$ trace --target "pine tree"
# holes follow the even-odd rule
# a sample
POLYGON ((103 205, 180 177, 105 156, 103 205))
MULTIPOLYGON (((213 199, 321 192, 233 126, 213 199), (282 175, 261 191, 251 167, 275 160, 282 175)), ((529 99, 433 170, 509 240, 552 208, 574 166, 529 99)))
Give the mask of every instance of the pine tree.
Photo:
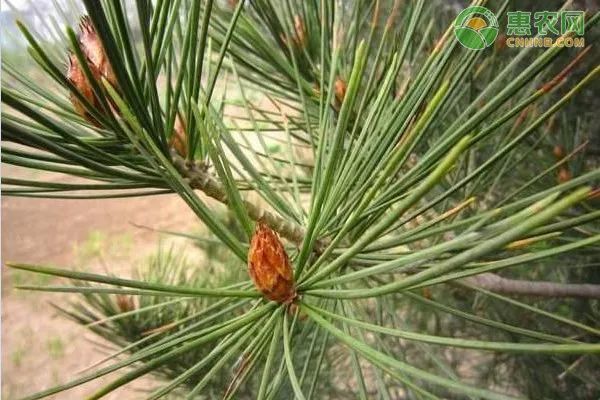
MULTIPOLYGON (((591 50, 557 47, 508 50, 501 42, 480 52, 466 49, 454 38, 451 11, 427 1, 248 0, 240 1, 138 0, 130 10, 127 2, 82 0, 86 10, 60 9, 69 27, 55 35, 63 46, 45 46, 39 35, 20 24, 32 58, 53 82, 43 86, 3 60, 2 111, 3 163, 71 175, 85 180, 73 184, 2 177, 4 195, 57 198, 112 198, 177 193, 209 231, 224 259, 225 272, 189 271, 179 255, 163 254, 133 279, 20 263, 8 267, 68 279, 63 286, 29 286, 24 289, 79 293, 81 299, 61 311, 122 348, 90 372, 27 398, 43 398, 119 370, 122 375, 90 396, 94 400, 150 372, 162 377, 161 386, 146 397, 154 400, 173 392, 186 398, 328 399, 516 398, 597 397, 600 286, 593 282, 600 237, 597 187, 600 167, 582 161, 586 138, 594 129, 582 120, 574 127, 563 111, 600 74, 600 67, 588 64, 591 50), (227 206, 228 218, 209 209, 205 195, 227 206)), ((585 15, 586 36, 595 31, 599 13, 585 15)), ((507 11, 507 2, 487 6, 502 17, 507 11)))

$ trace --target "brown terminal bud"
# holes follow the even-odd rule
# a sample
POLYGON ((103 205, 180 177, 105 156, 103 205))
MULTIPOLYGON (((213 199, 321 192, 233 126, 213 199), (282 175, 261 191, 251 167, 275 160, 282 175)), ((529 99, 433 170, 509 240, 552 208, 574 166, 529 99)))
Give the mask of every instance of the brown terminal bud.
POLYGON ((118 294, 116 296, 116 302, 118 309, 122 312, 126 312, 134 310, 136 308, 135 305, 133 297, 128 295, 118 294))
MULTIPOLYGON (((75 54, 69 52, 66 78, 70 81, 84 98, 89 101, 94 108, 98 108, 99 104, 98 100, 94 93, 93 89, 82 68, 75 54)), ((98 123, 87 111, 82 101, 77 97, 75 93, 70 93, 70 100, 76 112, 90 122, 98 126, 98 123)), ((94 78, 100 78, 95 69, 91 69, 94 78)))
POLYGON ((571 180, 571 175, 570 171, 566 168, 565 167, 561 167, 559 170, 557 179, 559 183, 563 183, 568 181, 571 180))
POLYGON ((248 255, 248 267, 250 276, 257 289, 269 300, 284 304, 289 304, 297 297, 293 272, 288 256, 277 234, 269 226, 259 220, 256 224, 256 228, 251 240, 248 255))
POLYGON ((91 66, 97 70, 99 74, 103 77, 114 87, 118 87, 116 77, 105 50, 99 37, 88 15, 81 18, 80 25, 81 32, 79 36, 79 40, 80 46, 84 54, 88 59, 91 66))
POLYGON ((342 105, 346 94, 347 86, 346 82, 338 76, 334 82, 334 103, 333 105, 336 111, 340 111, 342 105))
POLYGON ((345 96, 347 88, 347 85, 345 81, 339 77, 337 77, 334 83, 334 89, 335 97, 337 101, 340 105, 342 104, 345 97, 345 96))
MULTIPOLYGON (((305 46, 306 42, 306 33, 304 23, 302 19, 299 15, 294 15, 294 29, 290 39, 291 39, 291 43, 295 49, 301 49, 305 46)), ((287 45, 288 43, 288 38, 286 34, 280 33, 280 38, 283 43, 287 45)))
POLYGON ((564 156, 564 148, 560 145, 555 145, 553 149, 553 153, 556 158, 558 159, 562 159, 564 156))
MULTIPOLYGON (((107 80, 112 86, 118 89, 116 77, 100 39, 89 17, 82 17, 79 25, 80 29, 80 33, 78 39, 81 50, 94 80, 99 81, 103 78, 107 80)), ((95 109, 101 110, 100 102, 93 90, 91 83, 87 78, 80 63, 78 58, 73 53, 69 53, 68 62, 67 78, 77 89, 84 98, 88 100, 95 109)), ((88 113, 80 99, 74 93, 70 93, 70 99, 76 112, 95 125, 100 127, 100 124, 88 113)), ((112 112, 118 112, 115 105, 111 103, 111 108, 112 112)))
POLYGON ((294 18, 294 26, 295 34, 294 41, 298 48, 301 48, 305 46, 306 42, 306 34, 305 27, 304 23, 302 19, 299 15, 295 15, 294 18))
POLYGON ((185 125, 180 115, 178 113, 174 124, 174 129, 173 133, 169 142, 170 147, 174 149, 182 157, 187 157, 188 149, 186 130, 185 125))

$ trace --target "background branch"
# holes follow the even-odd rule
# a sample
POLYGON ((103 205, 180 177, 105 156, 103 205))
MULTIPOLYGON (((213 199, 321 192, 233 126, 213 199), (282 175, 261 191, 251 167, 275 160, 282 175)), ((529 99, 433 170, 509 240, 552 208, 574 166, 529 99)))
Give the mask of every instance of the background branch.
POLYGON ((520 280, 504 278, 498 275, 491 273, 485 273, 460 280, 461 282, 497 293, 533 296, 558 298, 562 297, 585 298, 589 298, 600 299, 600 285, 590 284, 576 284, 541 281, 520 280))

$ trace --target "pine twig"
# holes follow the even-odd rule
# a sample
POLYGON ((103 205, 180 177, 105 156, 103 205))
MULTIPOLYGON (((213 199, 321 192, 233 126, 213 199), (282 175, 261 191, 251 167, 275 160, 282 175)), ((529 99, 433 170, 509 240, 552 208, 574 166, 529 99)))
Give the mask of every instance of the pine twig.
POLYGON ((464 283, 488 290, 495 293, 558 298, 564 297, 577 298, 589 298, 600 299, 600 285, 590 284, 577 284, 563 283, 544 281, 535 281, 510 279, 491 273, 484 273, 479 275, 466 278, 461 280, 464 283))
MULTIPOLYGON (((192 188, 200 190, 210 197, 224 204, 228 204, 227 194, 224 188, 207 170, 205 166, 197 162, 190 162, 185 160, 180 156, 175 153, 172 157, 174 165, 178 170, 188 181, 192 188)), ((261 221, 267 225, 281 236, 289 241, 298 245, 302 243, 306 232, 302 227, 292 222, 288 221, 273 213, 247 200, 242 200, 250 218, 255 221, 261 221)), ((322 243, 318 242, 315 247, 316 251, 322 247, 322 243)))

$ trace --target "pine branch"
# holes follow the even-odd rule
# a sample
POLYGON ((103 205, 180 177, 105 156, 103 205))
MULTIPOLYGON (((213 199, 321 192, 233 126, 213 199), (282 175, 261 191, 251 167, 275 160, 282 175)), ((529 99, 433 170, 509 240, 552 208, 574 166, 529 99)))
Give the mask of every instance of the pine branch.
MULTIPOLYGON (((533 281, 508 279, 492 273, 485 273, 464 279, 461 282, 497 293, 545 297, 553 297, 600 298, 600 285, 588 284, 573 284, 542 281, 533 281)), ((191 187, 202 191, 207 195, 222 203, 228 204, 226 192, 222 185, 206 170, 206 166, 198 162, 190 163, 174 152, 172 156, 173 162, 180 173, 188 179, 191 187)), ((306 231, 296 224, 282 218, 247 200, 243 201, 250 218, 255 221, 261 220, 287 240, 299 245, 302 243, 306 231)), ((319 253, 325 244, 322 240, 317 242, 315 251, 319 253)))
POLYGON ((590 284, 576 284, 541 281, 520 280, 504 278, 498 275, 491 273, 485 273, 478 275, 463 279, 461 282, 497 293, 532 296, 559 298, 565 297, 580 298, 589 298, 600 299, 600 285, 590 284))
MULTIPOLYGON (((228 204, 227 194, 225 188, 207 171, 205 166, 200 163, 186 161, 176 153, 172 155, 173 164, 184 177, 188 180, 191 187, 202 191, 208 196, 224 204, 228 204)), ((284 219, 247 200, 242 200, 250 218, 255 221, 262 221, 284 238, 295 244, 300 245, 304 239, 305 231, 302 227, 294 223, 284 219)), ((318 242, 315 247, 316 251, 323 247, 322 243, 318 242)))

